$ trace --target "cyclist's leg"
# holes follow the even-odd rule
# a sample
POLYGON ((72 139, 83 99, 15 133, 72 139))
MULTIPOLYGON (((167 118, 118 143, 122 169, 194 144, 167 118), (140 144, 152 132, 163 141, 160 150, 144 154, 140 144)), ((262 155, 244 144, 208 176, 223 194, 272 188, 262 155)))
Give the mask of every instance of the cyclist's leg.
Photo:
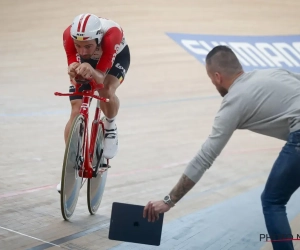
MULTIPOLYGON (((70 96, 69 99, 70 99, 71 109, 71 113, 69 119, 66 124, 64 132, 64 135, 65 145, 67 142, 70 130, 71 127, 74 119, 79 113, 82 102, 82 96, 70 96)), ((83 91, 84 90, 88 90, 90 89, 90 85, 86 84, 87 85, 83 85, 79 88, 79 92, 83 91)), ((75 88, 72 84, 69 88, 69 92, 75 92, 75 88)), ((61 182, 59 182, 59 184, 57 186, 57 191, 60 192, 61 188, 61 182)))
POLYGON ((121 52, 117 55, 113 65, 106 77, 104 81, 104 89, 99 91, 99 95, 110 99, 109 103, 101 102, 100 105, 101 109, 105 116, 104 122, 105 132, 104 151, 103 153, 105 158, 109 159, 113 158, 116 154, 118 149, 118 135, 116 123, 116 119, 118 112, 120 104, 119 100, 116 94, 117 89, 124 80, 130 65, 130 53, 128 45, 126 45, 121 52))

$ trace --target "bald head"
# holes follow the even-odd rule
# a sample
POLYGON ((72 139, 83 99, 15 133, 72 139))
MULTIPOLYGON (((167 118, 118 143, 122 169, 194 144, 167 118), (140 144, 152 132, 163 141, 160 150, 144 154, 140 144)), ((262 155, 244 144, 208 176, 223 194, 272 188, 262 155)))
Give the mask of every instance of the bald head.
POLYGON ((243 71, 242 66, 239 61, 237 57, 234 53, 228 46, 220 45, 215 47, 207 54, 206 59, 206 64, 209 70, 213 72, 220 72, 220 73, 231 77, 243 71))

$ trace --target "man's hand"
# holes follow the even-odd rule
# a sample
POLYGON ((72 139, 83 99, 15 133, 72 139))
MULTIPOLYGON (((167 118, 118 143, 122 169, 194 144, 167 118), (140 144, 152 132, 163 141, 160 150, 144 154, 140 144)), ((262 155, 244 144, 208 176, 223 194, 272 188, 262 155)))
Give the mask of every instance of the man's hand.
POLYGON ((86 79, 91 79, 94 73, 94 69, 93 68, 90 64, 86 63, 83 63, 79 65, 75 70, 76 73, 86 79))
POLYGON ((77 73, 76 74, 76 70, 75 72, 76 68, 81 64, 77 62, 73 62, 75 63, 70 64, 68 68, 68 73, 70 77, 71 80, 75 78, 77 73))
POLYGON ((162 213, 169 211, 171 207, 163 201, 161 200, 162 201, 148 202, 148 203, 145 207, 143 212, 143 216, 144 218, 148 217, 148 221, 150 222, 154 222, 154 221, 159 219, 159 214, 162 213))
MULTIPOLYGON (((171 191, 170 194, 171 199, 173 203, 177 203, 182 198, 193 188, 196 183, 194 182, 185 175, 183 174, 176 185, 175 186, 171 191)), ((152 221, 153 222, 159 218, 159 213, 163 213, 169 211, 171 207, 167 204, 165 204, 163 200, 159 201, 153 202, 150 201, 145 207, 143 212, 143 216, 144 218, 148 217, 148 222, 152 221)))

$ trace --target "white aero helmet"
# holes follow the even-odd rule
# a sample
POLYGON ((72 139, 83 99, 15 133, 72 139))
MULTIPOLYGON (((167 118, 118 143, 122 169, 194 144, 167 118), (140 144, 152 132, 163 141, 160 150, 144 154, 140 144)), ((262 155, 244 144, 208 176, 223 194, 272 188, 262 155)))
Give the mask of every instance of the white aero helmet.
POLYGON ((98 44, 102 41, 103 33, 101 29, 102 28, 100 20, 96 15, 88 13, 84 14, 81 14, 75 17, 72 24, 71 29, 71 37, 76 40, 80 41, 84 41, 96 39, 96 43, 98 44))

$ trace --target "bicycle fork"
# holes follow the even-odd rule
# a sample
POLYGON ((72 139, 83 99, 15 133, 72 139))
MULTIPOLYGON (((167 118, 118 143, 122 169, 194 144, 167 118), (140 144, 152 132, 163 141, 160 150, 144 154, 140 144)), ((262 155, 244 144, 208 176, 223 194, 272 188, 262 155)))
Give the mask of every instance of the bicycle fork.
MULTIPOLYGON (((89 111, 90 97, 84 96, 82 102, 81 108, 80 109, 80 113, 83 114, 85 122, 84 135, 84 141, 83 150, 84 160, 82 165, 79 171, 79 176, 85 178, 92 178, 93 174, 93 170, 91 166, 92 161, 91 163, 90 151, 89 144, 90 146, 89 139, 88 127, 89 121, 89 111)), ((93 137, 93 133, 95 132, 92 132, 92 137, 91 137, 94 141, 93 137)))

